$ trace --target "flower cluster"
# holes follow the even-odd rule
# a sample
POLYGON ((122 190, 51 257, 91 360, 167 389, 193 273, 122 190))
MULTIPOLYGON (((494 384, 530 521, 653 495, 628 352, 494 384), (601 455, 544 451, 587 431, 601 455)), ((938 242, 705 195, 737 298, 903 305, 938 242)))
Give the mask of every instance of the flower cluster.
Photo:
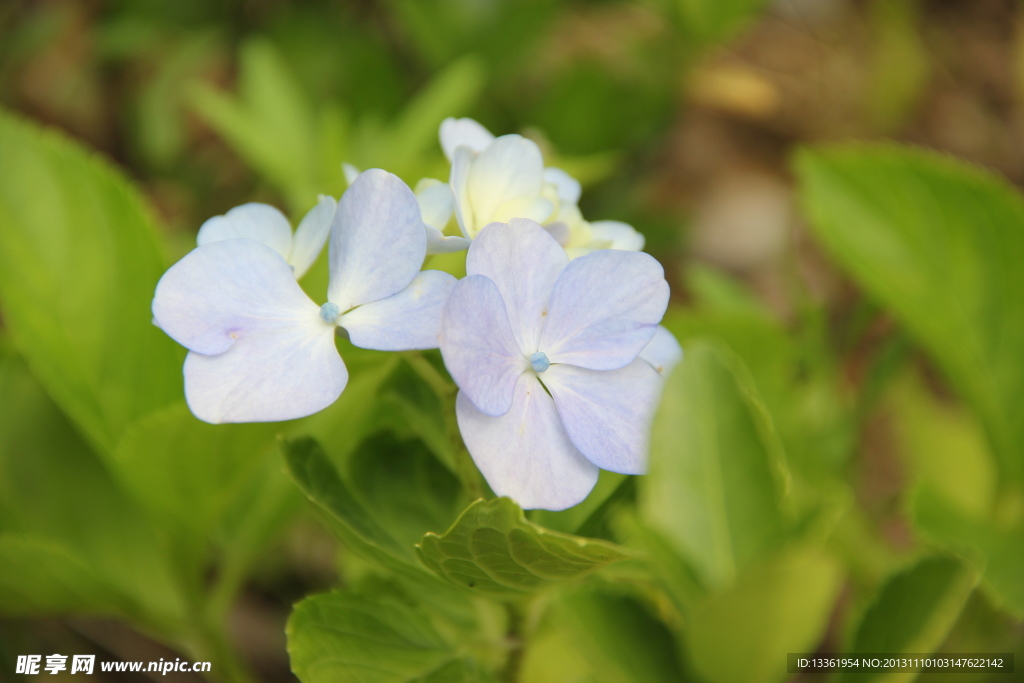
POLYGON ((196 417, 212 423, 290 420, 312 414, 336 401, 349 376, 333 340, 341 328, 356 347, 389 351, 440 348, 445 365, 460 390, 455 409, 466 447, 493 490, 529 508, 563 509, 581 501, 595 485, 599 468, 636 475, 645 471, 648 427, 665 373, 683 357, 678 343, 660 324, 670 293, 660 264, 641 250, 644 240, 631 226, 611 221, 587 223, 577 207, 581 186, 561 169, 545 168, 538 145, 518 135, 493 136, 472 119, 447 119, 440 128, 441 145, 452 163, 449 183, 425 178, 414 191, 384 170, 344 168, 351 185, 338 202, 324 195, 294 230, 277 208, 249 203, 205 222, 198 233, 198 247, 169 269, 157 285, 153 306, 154 323, 189 350, 184 366, 185 398, 196 417), (329 284, 325 303, 318 305, 297 284, 328 242, 329 284), (467 249, 465 279, 421 268, 426 255, 467 249), (453 215, 462 235, 444 235, 453 215))

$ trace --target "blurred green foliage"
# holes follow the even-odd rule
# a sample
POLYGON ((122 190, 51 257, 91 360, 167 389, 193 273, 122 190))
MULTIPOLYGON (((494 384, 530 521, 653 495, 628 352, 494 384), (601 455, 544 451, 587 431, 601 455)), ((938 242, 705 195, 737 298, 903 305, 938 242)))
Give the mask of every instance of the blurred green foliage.
MULTIPOLYGON (((798 43, 790 10, 755 0, 602 0, 381 0, 345 3, 118 1, 15 3, 0 6, 0 355, 0 666, 53 643, 35 627, 48 619, 112 617, 187 658, 211 660, 216 681, 291 680, 262 663, 238 627, 269 601, 281 608, 266 619, 294 673, 301 681, 761 682, 785 681, 787 652, 1013 651, 1024 655, 1024 361, 1024 203, 1018 190, 996 174, 945 155, 892 143, 807 144, 791 165, 800 215, 769 280, 703 253, 685 239, 702 228, 701 200, 713 194, 698 162, 746 167, 740 146, 782 166, 795 140, 894 135, 920 141, 928 125, 913 128, 940 68, 924 25, 934 8, 912 0, 859 4, 836 22, 862 39, 864 69, 849 77, 849 54, 827 76, 844 87, 860 78, 853 116, 827 134, 827 90, 816 90, 796 132, 768 114, 774 98, 801 100, 786 87, 737 68, 760 17, 787 43, 798 43), (297 218, 323 194, 345 191, 342 163, 393 170, 409 182, 448 175, 435 135, 442 118, 469 114, 498 133, 523 132, 539 140, 549 161, 582 179, 587 217, 632 220, 670 275, 675 297, 664 323, 682 342, 687 358, 668 378, 654 430, 649 476, 604 474, 588 500, 569 511, 527 511, 493 495, 464 461, 450 409, 455 390, 436 353, 383 354, 338 343, 352 378, 340 400, 320 414, 286 424, 213 426, 194 420, 181 399, 182 350, 151 324, 149 301, 161 272, 192 245, 200 221, 245 201, 270 200, 297 218)), ((327 270, 322 257, 302 285, 323 292, 327 270)), ((459 272, 450 255, 431 264, 459 272)))

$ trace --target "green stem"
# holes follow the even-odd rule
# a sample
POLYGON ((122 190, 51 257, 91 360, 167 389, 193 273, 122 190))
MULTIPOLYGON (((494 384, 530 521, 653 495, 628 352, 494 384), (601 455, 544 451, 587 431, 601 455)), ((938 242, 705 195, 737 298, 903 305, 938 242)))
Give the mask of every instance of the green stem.
POLYGON ((515 683, 519 680, 523 658, 525 652, 524 631, 524 616, 516 603, 506 603, 508 615, 508 626, 506 638, 509 647, 508 656, 500 678, 508 683, 515 683))
POLYGON ((255 683, 256 679, 228 641, 225 625, 230 605, 241 579, 235 576, 207 591, 200 577, 184 571, 182 579, 186 610, 186 634, 181 643, 195 661, 207 661, 211 663, 210 680, 225 683, 255 683))
POLYGON ((461 436, 454 407, 455 400, 458 390, 456 386, 439 372, 422 354, 416 351, 403 353, 403 357, 417 374, 430 387, 441 403, 445 421, 446 434, 450 442, 453 461, 456 473, 464 487, 473 499, 482 498, 484 494, 484 489, 479 472, 461 436))
POLYGON ((430 387, 441 401, 445 402, 454 398, 457 393, 457 387, 440 373, 419 351, 410 351, 402 353, 403 358, 411 367, 430 387))
POLYGON ((222 625, 218 624, 206 624, 201 635, 201 644, 197 649, 201 661, 208 661, 212 664, 210 675, 211 679, 228 683, 253 683, 257 680, 238 656, 228 641, 222 625))
MULTIPOLYGON (((479 472, 461 437, 456 423, 455 429, 448 428, 449 437, 452 441, 454 461, 461 481, 473 500, 484 498, 484 490, 480 480, 479 472)), ((446 421, 455 422, 454 418, 446 421)))

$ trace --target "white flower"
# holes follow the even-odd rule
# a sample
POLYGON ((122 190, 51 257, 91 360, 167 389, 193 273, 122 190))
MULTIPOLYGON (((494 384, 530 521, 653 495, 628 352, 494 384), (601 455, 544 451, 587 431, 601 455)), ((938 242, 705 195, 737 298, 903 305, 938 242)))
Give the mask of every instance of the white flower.
MULTIPOLYGON (((462 251, 468 248, 470 240, 460 236, 447 236, 443 233, 453 214, 453 199, 449 186, 438 179, 425 178, 416 183, 415 194, 420 207, 421 215, 427 240, 427 255, 462 251)), ((354 165, 346 163, 341 166, 350 186, 361 173, 354 165)))
MULTIPOLYGON (((254 211, 251 204, 229 212, 220 222, 204 225, 204 243, 168 270, 157 285, 152 309, 156 324, 190 351, 184 365, 185 395, 193 414, 211 423, 290 420, 317 412, 334 402, 347 384, 348 374, 334 341, 336 327, 344 328, 355 346, 383 350, 435 348, 441 309, 456 280, 445 272, 419 271, 427 249, 418 202, 410 189, 395 176, 375 168, 362 174, 339 201, 330 226, 328 302, 321 306, 310 300, 297 283, 284 252, 284 239, 279 227, 267 229, 268 207, 254 211), (229 229, 240 215, 262 218, 248 221, 242 237, 231 236, 229 229), (253 239, 252 225, 263 225, 260 239, 253 239), (276 241, 270 248, 265 239, 272 235, 276 241)), ((288 254, 301 254, 294 271, 316 257, 292 244, 288 254)), ((303 231, 301 224, 295 242, 303 231)))
POLYGON ((441 146, 452 164, 450 183, 455 201, 456 218, 464 235, 472 239, 487 223, 508 221, 511 217, 529 218, 542 224, 556 239, 572 258, 600 249, 641 250, 645 244, 643 236, 627 224, 616 221, 587 222, 578 207, 581 190, 580 184, 562 169, 544 167, 541 151, 535 143, 517 135, 507 135, 496 138, 479 123, 471 119, 448 118, 442 122, 439 132, 441 146))
POLYGON ((249 203, 231 209, 227 214, 208 219, 201 227, 197 236, 197 246, 228 239, 241 238, 252 239, 262 243, 278 252, 292 268, 295 279, 300 279, 315 261, 327 239, 337 203, 331 196, 320 195, 318 203, 304 216, 293 236, 289 220, 275 207, 259 203, 249 203))
POLYGON ((649 424, 663 379, 640 355, 653 339, 668 302, 669 290, 661 265, 647 254, 616 250, 598 250, 572 261, 549 233, 532 220, 514 219, 508 224, 492 224, 482 230, 467 254, 467 277, 456 284, 443 311, 439 340, 445 364, 460 389, 456 405, 459 428, 473 458, 496 494, 510 496, 525 508, 564 509, 583 500, 597 481, 598 468, 632 474, 645 472, 649 424))

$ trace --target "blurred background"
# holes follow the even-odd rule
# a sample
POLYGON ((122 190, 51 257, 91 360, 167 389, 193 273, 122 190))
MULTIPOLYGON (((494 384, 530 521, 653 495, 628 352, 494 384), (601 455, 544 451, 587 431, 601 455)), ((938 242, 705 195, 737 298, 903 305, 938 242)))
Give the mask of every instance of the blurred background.
MULTIPOLYGON (((748 364, 774 417, 797 479, 849 505, 831 538, 847 569, 821 645, 828 652, 842 647, 846 615, 862 612, 877 587, 923 547, 906 514, 911 483, 936 444, 915 451, 906 444, 953 440, 966 451, 985 450, 978 426, 929 357, 888 310, 842 271, 813 238, 796 200, 792 156, 801 145, 860 140, 897 140, 927 147, 988 167, 1016 184, 1024 182, 1024 19, 1015 0, 782 0, 703 3, 684 0, 377 0, 288 2, 284 0, 3 0, 0 4, 0 106, 62 131, 110 159, 137 183, 153 207, 171 256, 186 254, 202 221, 247 201, 268 201, 298 219, 321 192, 339 196, 346 186, 340 163, 393 170, 409 182, 448 174, 435 134, 445 116, 472 116, 496 133, 521 132, 541 144, 549 164, 563 167, 582 181, 585 217, 627 221, 647 237, 647 250, 665 265, 674 292, 670 326, 682 339, 714 336, 748 364), (947 435, 913 427, 926 413, 951 427, 947 435)), ((340 582, 335 541, 296 503, 266 546, 230 614, 230 638, 248 665, 264 681, 292 681, 282 630, 294 601, 340 582)), ((129 661, 175 657, 174 651, 116 618, 0 616, 0 681, 13 670, 13 656, 27 652, 97 652, 129 661)), ((982 592, 974 592, 936 645, 949 651, 1023 651, 1024 628, 982 592)), ((140 674, 115 674, 108 680, 148 680, 140 674)))
POLYGON ((558 2, 551 0, 390 0, 350 2, 6 1, 0 9, 0 102, 39 121, 62 129, 110 157, 144 187, 168 230, 186 245, 203 220, 248 200, 268 201, 298 212, 310 205, 309 193, 344 190, 339 161, 395 167, 400 176, 446 172, 437 155, 434 118, 454 113, 473 116, 497 133, 520 132, 540 141, 551 159, 575 172, 589 189, 583 199, 584 216, 630 221, 648 236, 648 249, 674 270, 686 260, 714 264, 746 280, 779 315, 792 315, 795 303, 786 292, 784 269, 797 267, 812 295, 845 310, 848 292, 806 244, 791 200, 790 151, 801 143, 891 137, 940 149, 1022 180, 1020 95, 1024 60, 1017 3, 1010 0, 792 0, 731 2, 718 14, 686 9, 701 5, 685 0, 558 2))

